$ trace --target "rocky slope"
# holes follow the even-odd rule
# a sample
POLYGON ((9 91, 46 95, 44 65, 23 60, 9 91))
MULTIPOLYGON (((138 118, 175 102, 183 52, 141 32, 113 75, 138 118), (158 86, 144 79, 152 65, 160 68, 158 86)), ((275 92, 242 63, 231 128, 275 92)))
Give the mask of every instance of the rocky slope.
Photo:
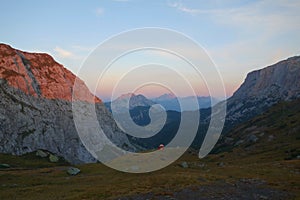
POLYGON ((240 87, 227 102, 227 114, 225 126, 225 131, 226 131, 240 123, 245 121, 261 113, 271 106, 280 101, 287 101, 300 98, 300 56, 295 56, 277 63, 268 67, 258 70, 249 73, 244 82, 240 87))
POLYGON ((274 158, 283 160, 300 159, 300 145, 299 141, 300 137, 300 99, 290 101, 277 103, 261 114, 235 128, 227 134, 223 136, 215 147, 214 152, 232 151, 235 149, 243 150, 245 154, 260 155, 266 154, 271 155, 270 159, 274 158))
MULTIPOLYGON (((0 152, 19 155, 34 151, 38 149, 43 149, 51 152, 63 157, 68 161, 72 163, 94 162, 96 161, 84 147, 78 135, 74 124, 72 110, 72 94, 73 86, 76 76, 61 65, 54 61, 52 57, 46 54, 22 52, 4 44, 0 44, 0 128, 0 152)), ((135 149, 129 142, 126 135, 119 130, 111 116, 99 98, 94 98, 86 86, 83 81, 79 81, 78 87, 80 87, 80 96, 77 100, 89 104, 90 99, 95 99, 97 116, 106 135, 115 143, 119 146, 125 146, 131 149, 135 149)))

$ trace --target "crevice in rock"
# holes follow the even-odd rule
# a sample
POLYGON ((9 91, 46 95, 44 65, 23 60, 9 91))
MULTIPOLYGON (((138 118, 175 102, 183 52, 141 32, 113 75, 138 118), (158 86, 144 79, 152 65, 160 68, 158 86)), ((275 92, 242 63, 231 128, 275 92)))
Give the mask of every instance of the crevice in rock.
POLYGON ((32 71, 30 66, 30 62, 27 60, 23 54, 17 51, 17 53, 21 59, 24 66, 30 79, 32 80, 32 87, 36 93, 38 97, 41 97, 41 92, 40 87, 32 71))
MULTIPOLYGON (((26 84, 27 90, 29 94, 30 91, 30 87, 28 81, 25 77, 26 76, 22 76, 26 84)), ((14 62, 18 69, 18 73, 20 69, 20 67, 17 62, 16 58, 14 58, 14 62)), ((17 81, 18 88, 20 88, 19 84, 17 81)))

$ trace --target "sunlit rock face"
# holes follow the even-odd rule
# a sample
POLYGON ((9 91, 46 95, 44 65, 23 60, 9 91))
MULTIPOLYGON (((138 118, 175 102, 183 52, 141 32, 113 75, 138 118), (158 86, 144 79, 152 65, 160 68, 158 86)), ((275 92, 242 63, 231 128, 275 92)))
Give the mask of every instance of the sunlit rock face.
MULTIPOLYGON (((96 162, 96 159, 86 150, 79 137, 74 124, 72 109, 72 100, 73 86, 76 76, 53 59, 50 55, 38 53, 29 53, 14 49, 8 45, 0 44, 0 140, 0 152, 20 155, 40 149, 49 151, 63 157, 68 161, 72 163, 79 163, 96 162)), ((100 124, 106 136, 119 146, 124 146, 131 150, 135 149, 129 142, 126 135, 118 128, 115 122, 99 98, 93 96, 83 81, 77 80, 76 84, 81 94, 76 96, 76 101, 80 101, 86 104, 95 103, 96 114, 100 124)))
MULTIPOLYGON (((42 53, 29 53, 20 51, 4 44, 0 44, 0 78, 5 79, 9 85, 22 91, 26 94, 36 97, 51 99, 57 99, 71 101, 72 99, 72 90, 76 76, 62 65, 56 62, 50 55, 42 53)), ((88 101, 92 95, 82 80, 78 80, 78 86, 80 91, 84 92, 84 95, 80 95, 82 101, 88 101)), ((95 98, 95 102, 101 103, 101 99, 95 98)))

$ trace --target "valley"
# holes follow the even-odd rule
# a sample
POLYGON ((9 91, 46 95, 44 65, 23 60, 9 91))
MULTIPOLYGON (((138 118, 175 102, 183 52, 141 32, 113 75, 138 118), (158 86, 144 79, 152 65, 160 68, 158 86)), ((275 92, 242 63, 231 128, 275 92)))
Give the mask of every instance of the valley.
POLYGON ((190 149, 178 160, 169 166, 157 172, 142 174, 128 174, 113 170, 99 163, 93 164, 76 165, 81 171, 77 176, 71 176, 66 173, 69 164, 64 162, 58 163, 51 163, 46 159, 39 158, 32 154, 25 155, 21 157, 3 154, 0 155, 1 162, 7 163, 12 167, 0 170, 0 196, 6 199, 96 199, 143 199, 147 198, 154 199, 220 199, 296 199, 300 198, 300 187, 299 183, 300 175, 299 143, 300 137, 299 132, 300 126, 299 115, 300 111, 299 100, 288 102, 279 103, 253 119, 242 124, 222 138, 216 146, 213 153, 203 159, 199 160, 196 150, 190 149), (247 141, 239 145, 233 145, 245 137, 249 136, 249 131, 258 137, 256 141, 247 141), (235 141, 227 139, 239 134, 235 141))

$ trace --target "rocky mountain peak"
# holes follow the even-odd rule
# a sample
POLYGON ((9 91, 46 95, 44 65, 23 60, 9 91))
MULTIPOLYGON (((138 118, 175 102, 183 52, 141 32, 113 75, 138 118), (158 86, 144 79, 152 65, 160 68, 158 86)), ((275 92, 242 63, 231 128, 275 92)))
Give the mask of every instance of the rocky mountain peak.
MULTIPOLYGON (((125 133, 120 130, 111 115, 102 102, 91 93, 83 81, 77 80, 75 75, 54 60, 50 55, 38 53, 29 53, 14 49, 8 45, 0 44, 0 141, 0 153, 6 153, 20 155, 36 151, 41 149, 54 154, 63 158, 71 163, 84 163, 97 161, 86 148, 80 138, 75 125, 71 100, 74 96, 82 106, 78 111, 85 119, 90 116, 91 111, 87 108, 95 107, 97 119, 102 131, 106 135, 98 135, 97 150, 102 148, 111 141, 119 147, 135 151, 135 147, 131 145, 125 133), (72 95, 73 86, 75 79, 80 95, 72 95), (95 104, 91 104, 93 100, 94 99, 95 104)), ((89 131, 86 134, 97 132, 97 127, 88 126, 89 131)))
POLYGON ((300 56, 295 56, 279 62, 275 64, 262 69, 251 72, 248 74, 244 82, 231 98, 227 99, 227 114, 225 126, 225 132, 236 125, 260 114, 273 105, 281 101, 287 101, 300 98, 300 56))
POLYGON ((244 98, 261 97, 272 96, 276 98, 285 99, 297 98, 300 94, 300 56, 296 56, 290 58, 286 60, 281 61, 275 64, 262 69, 251 72, 248 74, 244 82, 238 90, 234 93, 233 98, 244 98))
POLYGON ((167 93, 165 94, 164 94, 156 98, 156 100, 161 101, 173 99, 174 99, 178 98, 172 93, 167 93))
MULTIPOLYGON (((62 65, 56 62, 50 55, 43 53, 30 53, 14 49, 8 45, 4 44, 0 44, 0 78, 6 80, 9 85, 13 87, 21 90, 28 95, 50 99, 58 99, 72 101, 72 96, 73 86, 76 76, 62 65)), ((92 95, 83 81, 79 80, 80 91, 86 92, 84 95, 80 95, 81 99, 76 100, 88 101, 92 95)), ((94 102, 101 102, 101 100, 96 97, 94 102)))
POLYGON ((126 112, 128 109, 128 105, 130 110, 136 107, 140 107, 138 106, 145 107, 149 107, 155 104, 156 103, 152 101, 141 94, 127 93, 128 94, 123 94, 113 101, 111 102, 106 102, 105 104, 109 110, 111 110, 112 102, 115 107, 114 106, 114 111, 121 113, 126 112), (129 102, 129 105, 128 104, 129 102))

